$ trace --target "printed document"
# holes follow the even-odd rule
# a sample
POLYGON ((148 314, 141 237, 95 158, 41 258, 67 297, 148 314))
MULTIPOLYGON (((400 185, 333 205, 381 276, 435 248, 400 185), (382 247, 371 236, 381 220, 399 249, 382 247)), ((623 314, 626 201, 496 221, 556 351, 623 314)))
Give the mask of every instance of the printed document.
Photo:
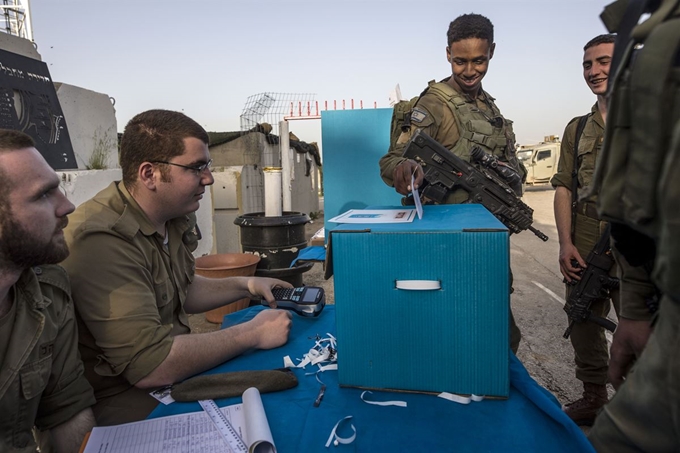
MULTIPOLYGON (((232 451, 205 411, 201 411, 106 427, 94 427, 82 453, 177 453, 228 452, 232 451)), ((266 415, 257 389, 252 388, 243 393, 243 403, 220 408, 220 410, 248 447, 249 451, 268 452, 276 452, 266 415)))
POLYGON ((338 223, 357 223, 361 224, 380 223, 405 223, 412 222, 416 214, 416 209, 380 209, 376 210, 362 209, 358 210, 350 210, 338 216, 329 219, 329 222, 338 223))

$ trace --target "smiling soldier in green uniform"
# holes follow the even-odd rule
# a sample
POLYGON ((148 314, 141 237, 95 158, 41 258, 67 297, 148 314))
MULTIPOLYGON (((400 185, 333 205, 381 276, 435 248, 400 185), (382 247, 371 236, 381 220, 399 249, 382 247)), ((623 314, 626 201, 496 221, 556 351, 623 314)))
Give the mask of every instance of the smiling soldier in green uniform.
MULTIPOLYGON (((423 171, 419 164, 402 156, 406 144, 413 133, 418 129, 422 130, 444 146, 466 161, 470 161, 470 149, 475 145, 507 162, 517 171, 526 174, 515 155, 515 138, 512 128, 512 122, 502 116, 492 97, 482 89, 482 80, 485 76, 495 49, 493 25, 488 18, 477 14, 465 14, 451 22, 447 34, 446 58, 450 65, 452 75, 438 83, 430 82, 428 87, 418 99, 410 114, 410 128, 407 122, 396 142, 380 160, 380 174, 385 183, 395 188, 398 193, 405 195, 410 194, 411 176, 415 175, 415 184, 418 188, 423 182, 423 171)), ((510 342, 512 350, 516 352, 521 339, 521 334, 510 311, 510 342)), ((467 201, 468 195, 463 189, 457 189, 448 194, 447 203, 461 203, 467 201)))
POLYGON ((187 313, 201 313, 256 294, 274 303, 271 288, 292 286, 281 280, 258 277, 232 277, 211 279, 196 275, 193 253, 198 244, 199 236, 194 214, 205 191, 214 181, 210 168, 207 133, 198 123, 180 112, 151 110, 135 116, 126 126, 121 142, 120 159, 124 180, 113 183, 77 208, 65 232, 72 254, 63 264, 71 278, 73 295, 79 322, 79 340, 86 376, 94 388, 97 401, 93 409, 97 421, 101 426, 144 419, 159 403, 148 393, 153 389, 173 384, 218 365, 249 350, 274 348, 286 344, 292 323, 290 312, 283 310, 261 311, 250 321, 215 332, 191 334, 187 313))
MULTIPOLYGON (((596 207, 596 193, 572 206, 572 198, 581 196, 590 186, 598 153, 602 144, 607 111, 606 93, 610 65, 614 49, 615 35, 608 34, 595 37, 584 46, 583 73, 586 83, 598 99, 588 116, 574 118, 566 127, 563 137, 558 170, 550 181, 556 189, 554 200, 554 210, 560 245, 559 259, 560 269, 566 281, 571 282, 579 279, 579 272, 586 264, 584 260, 595 246, 601 235, 605 233, 606 223, 600 220, 596 207), (574 156, 577 148, 579 156, 574 156), (573 174, 575 161, 577 168, 573 174)), ((574 324, 570 337, 575 352, 576 376, 583 384, 584 389, 582 398, 566 405, 564 410, 577 424, 592 425, 599 409, 608 401, 607 382, 608 344, 602 327, 592 322, 574 324)), ((602 298, 593 303, 590 308, 595 316, 605 318, 610 310, 610 298, 602 298)), ((619 291, 615 289, 609 294, 617 312, 619 304, 619 291)), ((566 284, 567 299, 573 286, 566 284)), ((611 270, 611 276, 616 276, 616 265, 611 270)))

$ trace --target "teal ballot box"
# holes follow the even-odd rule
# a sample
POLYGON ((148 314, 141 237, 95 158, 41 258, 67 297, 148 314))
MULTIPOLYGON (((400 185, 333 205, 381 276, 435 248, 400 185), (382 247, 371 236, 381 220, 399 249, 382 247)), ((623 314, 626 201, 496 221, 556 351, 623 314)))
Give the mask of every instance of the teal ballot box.
MULTIPOLYGON (((424 206, 424 215, 409 222, 373 223, 375 215, 356 216, 330 230, 327 274, 334 274, 338 354, 338 377, 341 386, 426 392, 445 392, 507 398, 509 394, 509 236, 506 227, 480 204, 424 206)), ((387 210, 411 209, 398 206, 377 208, 387 210)))

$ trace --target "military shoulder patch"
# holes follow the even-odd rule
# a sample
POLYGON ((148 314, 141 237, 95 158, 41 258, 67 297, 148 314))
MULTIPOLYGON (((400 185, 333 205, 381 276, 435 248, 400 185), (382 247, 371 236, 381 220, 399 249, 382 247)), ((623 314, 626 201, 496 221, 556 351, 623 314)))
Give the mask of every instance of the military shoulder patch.
POLYGON ((416 107, 412 110, 410 118, 411 122, 420 123, 427 118, 428 114, 424 111, 416 107))

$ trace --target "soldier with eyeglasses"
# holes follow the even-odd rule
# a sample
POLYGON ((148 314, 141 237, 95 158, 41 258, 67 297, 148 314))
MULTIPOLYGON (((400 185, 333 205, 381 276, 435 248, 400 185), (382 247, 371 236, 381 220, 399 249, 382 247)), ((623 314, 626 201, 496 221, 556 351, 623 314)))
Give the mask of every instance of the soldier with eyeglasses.
POLYGON ((194 251, 200 237, 194 214, 206 189, 213 183, 207 133, 198 123, 181 113, 163 110, 151 110, 137 115, 127 124, 121 141, 120 160, 123 177, 77 208, 65 233, 72 252, 64 265, 70 276, 79 325, 79 346, 85 367, 85 375, 94 388, 97 402, 92 409, 99 425, 110 425, 145 419, 159 402, 148 394, 153 389, 173 384, 218 365, 251 349, 270 349, 286 344, 292 321, 290 313, 284 310, 265 310, 246 323, 216 332, 191 335, 187 314, 204 312, 247 297, 261 296, 274 305, 271 288, 292 286, 281 280, 257 277, 233 277, 210 279, 195 275, 194 251))

